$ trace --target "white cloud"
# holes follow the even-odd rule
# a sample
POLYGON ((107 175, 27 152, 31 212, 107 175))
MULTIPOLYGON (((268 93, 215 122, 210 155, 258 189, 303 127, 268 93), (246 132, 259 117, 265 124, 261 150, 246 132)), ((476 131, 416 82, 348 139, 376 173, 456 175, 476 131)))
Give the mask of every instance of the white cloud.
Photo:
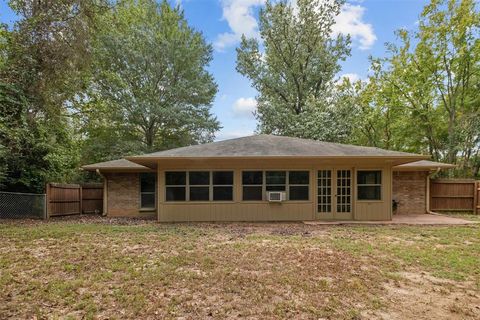
POLYGON ((342 8, 340 14, 336 18, 336 23, 333 27, 334 34, 349 34, 353 40, 359 41, 359 48, 362 50, 366 50, 372 47, 372 46, 377 39, 372 25, 363 21, 363 16, 365 12, 365 7, 346 3, 342 8))
POLYGON ((214 43, 215 50, 222 51, 228 47, 234 45, 239 42, 243 33, 248 37, 258 37, 258 25, 257 21, 253 15, 253 7, 263 5, 266 0, 222 0, 223 19, 226 20, 232 32, 223 33, 219 35, 214 43))
MULTIPOLYGON (((242 34, 250 38, 259 38, 257 19, 256 21, 253 12, 253 8, 264 4, 266 0, 221 0, 223 12, 223 19, 227 21, 231 31, 224 33, 218 35, 213 45, 217 51, 222 51, 229 47, 238 43, 242 34)), ((356 44, 357 42, 360 49, 365 50, 370 49, 377 39, 372 24, 364 22, 364 14, 366 10, 361 4, 363 0, 350 0, 350 3, 346 3, 342 8, 340 13, 336 18, 336 22, 332 29, 334 35, 341 34, 345 35, 349 34, 356 44)), ((295 0, 291 0, 290 2, 294 9, 297 5, 295 0)))
POLYGON ((354 73, 347 73, 340 76, 340 80, 344 78, 347 78, 352 83, 357 81, 361 79, 361 78, 358 74, 354 73))
MULTIPOLYGON (((342 34, 345 35, 349 34, 354 41, 358 41, 360 50, 366 50, 370 48, 377 39, 372 25, 364 21, 363 17, 366 9, 361 4, 364 0, 349 0, 349 3, 344 4, 335 20, 336 23, 331 27, 334 35, 342 34)), ((294 9, 294 11, 297 11, 297 4, 296 0, 291 0, 290 2, 294 9)), ((330 0, 321 0, 324 1, 332 1, 330 0)))
POLYGON ((243 98, 243 97, 236 100, 233 105, 232 108, 234 115, 251 118, 253 118, 257 107, 257 101, 253 98, 243 98))

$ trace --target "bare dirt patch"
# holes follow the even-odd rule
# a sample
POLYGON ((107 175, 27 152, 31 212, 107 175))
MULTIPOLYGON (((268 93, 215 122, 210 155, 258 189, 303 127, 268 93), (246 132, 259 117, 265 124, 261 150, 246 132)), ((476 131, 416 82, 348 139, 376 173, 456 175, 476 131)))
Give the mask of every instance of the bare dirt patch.
POLYGON ((389 308, 375 313, 369 315, 390 319, 480 319, 480 294, 475 285, 471 282, 466 281, 464 282, 441 279, 424 272, 413 273, 402 272, 400 281, 391 281, 385 284, 387 291, 385 298, 389 301, 389 308))

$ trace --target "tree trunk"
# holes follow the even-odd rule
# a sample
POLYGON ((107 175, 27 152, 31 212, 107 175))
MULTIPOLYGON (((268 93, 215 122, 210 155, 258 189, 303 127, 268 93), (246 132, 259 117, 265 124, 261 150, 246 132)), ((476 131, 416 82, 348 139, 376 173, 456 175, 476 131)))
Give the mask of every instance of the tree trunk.
POLYGON ((456 158, 457 150, 455 134, 455 124, 456 120, 455 111, 450 109, 449 113, 448 134, 448 142, 447 161, 450 163, 456 163, 456 158))
POLYGON ((155 136, 154 132, 153 132, 152 128, 149 128, 145 133, 145 141, 146 147, 148 151, 153 151, 154 136, 155 136))

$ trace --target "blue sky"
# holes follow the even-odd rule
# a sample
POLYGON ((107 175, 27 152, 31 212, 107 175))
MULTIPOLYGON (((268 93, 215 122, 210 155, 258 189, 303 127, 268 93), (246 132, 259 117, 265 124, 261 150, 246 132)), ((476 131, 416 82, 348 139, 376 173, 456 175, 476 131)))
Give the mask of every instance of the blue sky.
MULTIPOLYGON (((235 71, 236 57, 235 49, 238 44, 238 39, 242 33, 254 37, 258 35, 257 24, 257 16, 259 8, 263 5, 264 0, 171 0, 179 2, 190 25, 203 33, 207 41, 215 45, 214 57, 209 69, 215 78, 219 88, 212 110, 221 122, 223 129, 217 133, 217 140, 232 138, 252 134, 256 127, 256 122, 251 113, 255 108, 255 101, 256 91, 251 87, 248 80, 235 71)), ((335 32, 351 35, 353 39, 352 54, 342 65, 342 70, 338 76, 348 76, 355 79, 366 77, 369 67, 368 56, 380 57, 385 54, 384 46, 385 42, 395 42, 394 31, 400 28, 414 29, 422 8, 427 4, 428 0, 349 0, 336 20, 335 32)), ((6 0, 0 0, 0 21, 11 25, 16 19, 15 15, 8 7, 6 0)))

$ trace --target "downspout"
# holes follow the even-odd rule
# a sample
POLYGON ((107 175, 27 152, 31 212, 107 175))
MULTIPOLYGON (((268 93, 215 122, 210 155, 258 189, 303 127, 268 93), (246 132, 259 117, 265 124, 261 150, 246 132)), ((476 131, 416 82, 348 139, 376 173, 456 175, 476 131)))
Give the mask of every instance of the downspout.
POLYGON ((436 170, 437 171, 431 172, 431 173, 427 175, 427 181, 426 204, 426 210, 428 214, 440 215, 439 214, 439 213, 431 211, 430 208, 430 198, 431 200, 430 193, 430 177, 433 175, 438 173, 441 169, 439 166, 436 170))
POLYGON ((99 169, 96 169, 96 173, 103 179, 103 202, 103 210, 102 215, 105 216, 107 215, 108 207, 108 186, 107 188, 108 181, 106 177, 101 173, 99 169))

